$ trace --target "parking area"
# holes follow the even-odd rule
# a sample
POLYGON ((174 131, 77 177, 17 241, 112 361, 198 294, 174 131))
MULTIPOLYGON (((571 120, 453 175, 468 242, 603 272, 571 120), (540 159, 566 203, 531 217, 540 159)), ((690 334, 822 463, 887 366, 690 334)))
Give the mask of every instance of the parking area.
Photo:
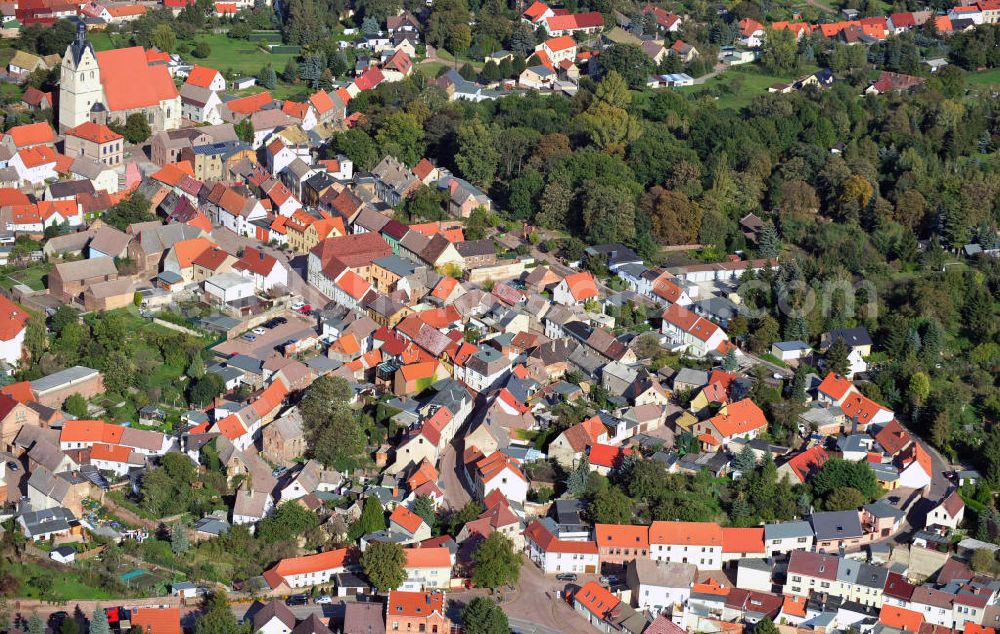
POLYGON ((314 317, 291 312, 287 312, 284 316, 288 321, 259 335, 252 335, 253 341, 248 340, 242 336, 220 343, 213 348, 213 352, 226 357, 236 354, 242 354, 265 360, 276 351, 280 352, 280 346, 290 340, 299 340, 312 336, 316 336, 316 322, 314 317))

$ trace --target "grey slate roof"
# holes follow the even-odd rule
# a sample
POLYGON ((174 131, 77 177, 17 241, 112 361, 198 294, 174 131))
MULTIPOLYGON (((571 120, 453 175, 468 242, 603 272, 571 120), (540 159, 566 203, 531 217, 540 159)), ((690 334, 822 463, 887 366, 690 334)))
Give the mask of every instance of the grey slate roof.
POLYGON ((780 539, 785 539, 809 536, 813 536, 813 529, 809 522, 804 520, 764 524, 764 533, 765 541, 780 539))
POLYGON ((855 538, 859 537, 863 534, 858 511, 846 511, 819 512, 811 514, 811 520, 814 532, 818 541, 822 541, 855 538))

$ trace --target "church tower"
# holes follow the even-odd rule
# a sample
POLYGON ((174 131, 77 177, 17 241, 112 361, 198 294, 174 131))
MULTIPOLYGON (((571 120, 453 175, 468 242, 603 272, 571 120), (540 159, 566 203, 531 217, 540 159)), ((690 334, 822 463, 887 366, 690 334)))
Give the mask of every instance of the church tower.
POLYGON ((94 49, 87 37, 85 24, 80 23, 78 27, 75 39, 68 47, 62 62, 60 82, 59 107, 59 130, 64 131, 89 120, 89 114, 93 106, 98 103, 103 103, 103 92, 99 69, 94 49))

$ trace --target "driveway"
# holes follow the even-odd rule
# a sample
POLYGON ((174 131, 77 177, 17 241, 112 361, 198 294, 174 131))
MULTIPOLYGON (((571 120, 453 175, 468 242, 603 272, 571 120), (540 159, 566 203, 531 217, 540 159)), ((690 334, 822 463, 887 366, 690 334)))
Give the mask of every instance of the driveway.
POLYGON ((457 511, 464 507, 472 499, 468 491, 467 491, 457 470, 463 467, 459 458, 463 451, 462 433, 461 429, 454 440, 445 447, 439 459, 439 467, 440 479, 438 483, 444 495, 444 507, 457 511))
POLYGON ((508 600, 501 606, 508 617, 512 626, 522 632, 537 632, 541 634, 552 632, 585 632, 592 631, 592 626, 557 594, 582 585, 588 581, 599 579, 598 575, 580 575, 577 583, 571 584, 556 581, 554 576, 547 576, 524 555, 519 582, 516 590, 508 595, 508 600))
POLYGON ((289 322, 277 326, 261 335, 252 335, 256 338, 252 342, 240 337, 223 342, 213 348, 214 352, 226 357, 236 354, 243 354, 262 359, 268 358, 275 352, 277 347, 290 339, 296 340, 310 336, 316 336, 316 324, 315 319, 288 311, 285 315, 289 322))

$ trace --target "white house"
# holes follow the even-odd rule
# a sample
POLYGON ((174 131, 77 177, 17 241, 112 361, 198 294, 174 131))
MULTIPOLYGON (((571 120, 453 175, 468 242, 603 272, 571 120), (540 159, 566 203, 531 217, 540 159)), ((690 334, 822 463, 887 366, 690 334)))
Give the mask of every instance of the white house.
POLYGON ((942 526, 955 530, 960 525, 964 518, 965 506, 964 502, 958 494, 957 490, 953 490, 935 507, 927 514, 926 523, 927 526, 942 526))
POLYGON ((284 559, 262 574, 272 590, 285 586, 292 589, 308 587, 328 583, 332 580, 333 576, 347 571, 348 549, 344 548, 313 555, 284 559))
POLYGON ((700 570, 721 570, 723 555, 723 530, 718 524, 709 522, 686 522, 656 521, 651 524, 649 530, 649 554, 654 561, 658 561, 693 564, 700 570))
POLYGON ((914 442, 900 456, 900 462, 903 466, 899 475, 898 486, 913 489, 922 489, 931 483, 933 470, 933 465, 931 457, 918 442, 914 442))
POLYGON ((703 357, 712 352, 721 352, 724 343, 728 342, 728 337, 723 329, 706 318, 700 316, 678 304, 672 304, 663 312, 661 331, 673 340, 672 348, 685 351, 693 356, 703 357))
POLYGON ((130 469, 143 467, 146 459, 127 446, 119 445, 95 444, 91 447, 90 462, 101 471, 110 471, 121 477, 127 475, 130 469))
POLYGON ((55 150, 50 147, 41 145, 33 147, 22 149, 10 159, 9 166, 14 168, 20 180, 34 185, 42 183, 50 179, 57 179, 56 165, 57 163, 55 150))
POLYGON ((228 272, 214 276, 204 281, 204 289, 207 295, 211 296, 221 303, 226 303, 254 296, 256 287, 254 281, 237 273, 228 272))
POLYGON ((585 270, 570 275, 561 280, 553 291, 553 301, 558 304, 569 306, 577 305, 598 297, 598 291, 593 275, 585 270))
POLYGON ((696 565, 685 563, 665 562, 655 562, 647 558, 639 557, 627 564, 626 580, 638 608, 651 610, 658 613, 687 603, 698 571, 696 565))
POLYGON ((232 267, 234 271, 245 277, 252 279, 255 287, 258 292, 264 293, 279 285, 288 287, 288 270, 275 257, 264 253, 262 249, 247 246, 242 257, 232 267))
POLYGON ((591 574, 599 571, 599 555, 595 541, 560 540, 556 535, 554 524, 550 519, 537 520, 536 518, 524 531, 526 552, 531 560, 546 574, 556 574, 564 572, 591 574))
POLYGON ((475 463, 475 477, 474 482, 478 499, 483 499, 493 491, 498 490, 510 501, 523 504, 527 498, 528 483, 524 474, 512 459, 502 452, 497 451, 475 463))
POLYGON ((334 281, 332 301, 351 310, 358 309, 365 297, 374 292, 370 283, 349 268, 345 268, 334 281))
POLYGON ((16 366, 21 358, 26 331, 26 325, 28 318, 28 313, 22 308, 4 296, 0 295, 0 360, 12 366, 16 366))

